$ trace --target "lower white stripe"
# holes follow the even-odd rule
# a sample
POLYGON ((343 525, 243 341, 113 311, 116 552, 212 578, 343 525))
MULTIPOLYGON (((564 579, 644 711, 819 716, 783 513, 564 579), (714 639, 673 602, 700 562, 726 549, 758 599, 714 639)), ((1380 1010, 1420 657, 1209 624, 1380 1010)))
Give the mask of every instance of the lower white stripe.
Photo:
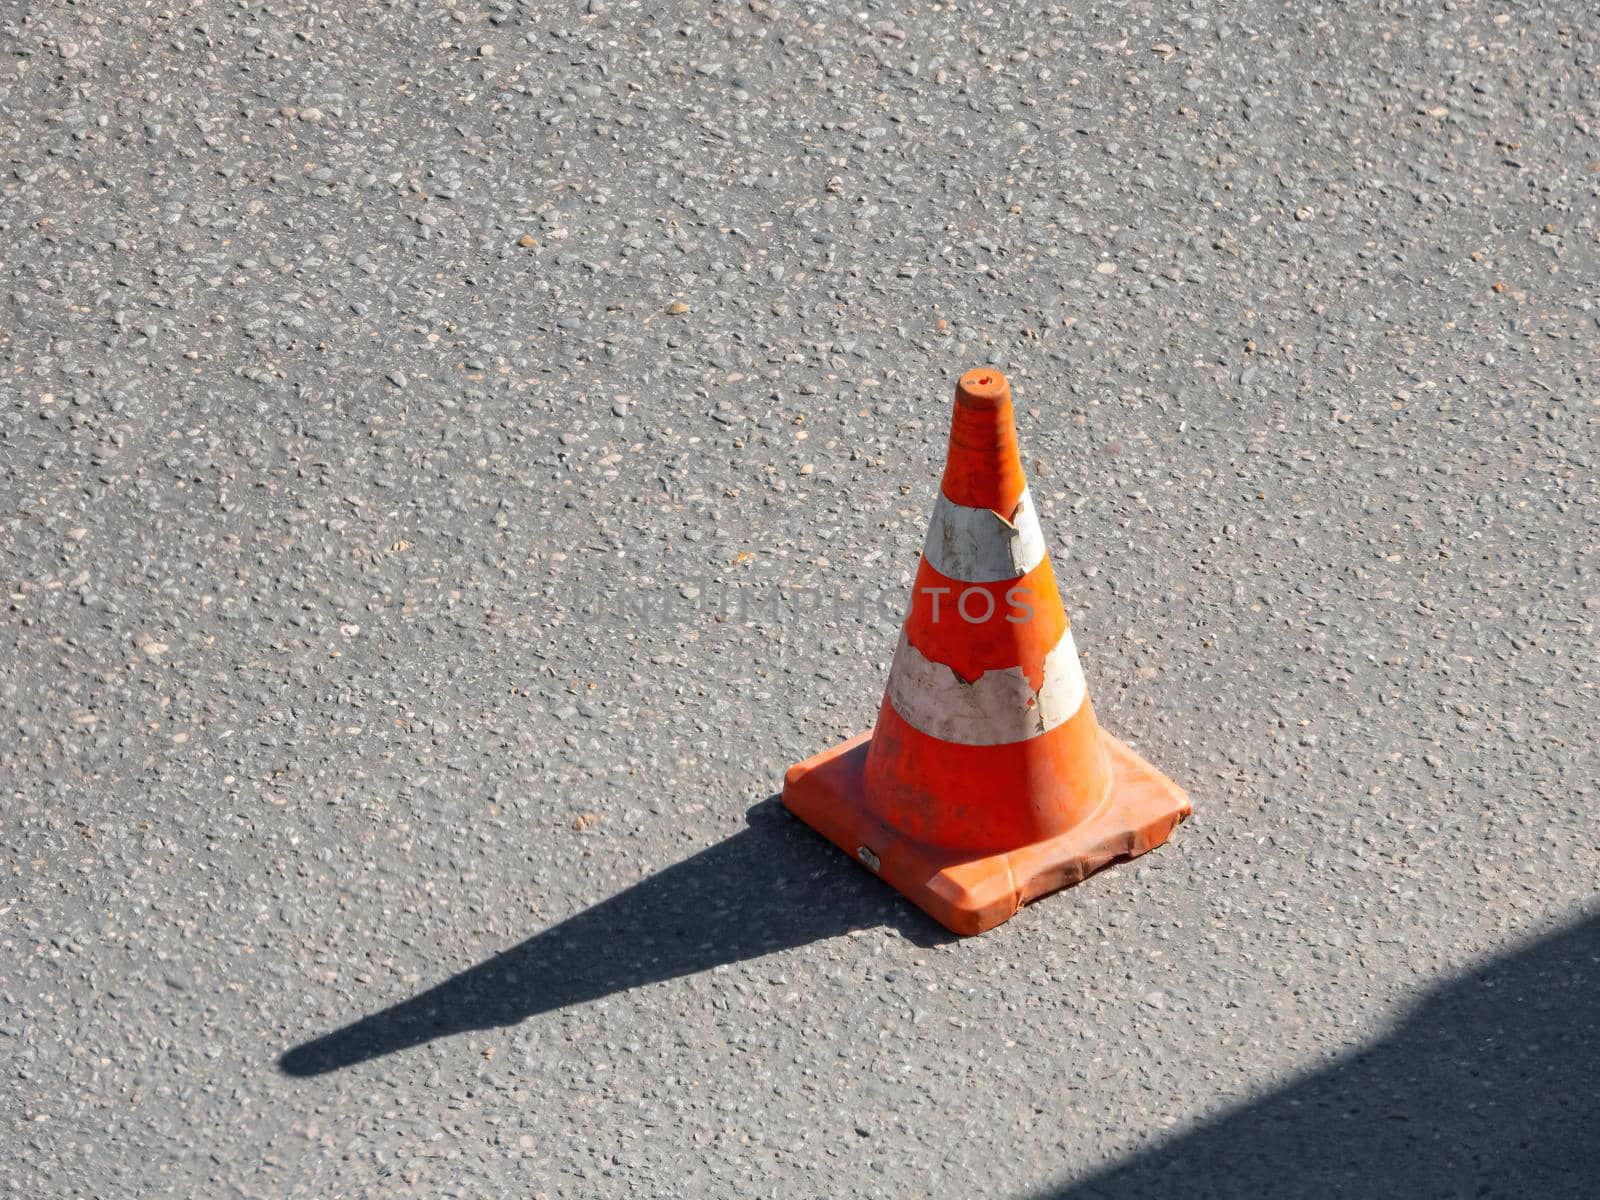
POLYGON ((966 582, 993 582, 1020 577, 1038 566, 1045 556, 1044 542, 1031 496, 1025 488, 1009 521, 992 510, 955 504, 941 492, 937 499, 923 550, 928 563, 946 577, 966 582))
POLYGON ((917 730, 946 742, 968 745, 997 745, 1022 741, 1050 731, 1076 714, 1085 698, 1086 687, 1070 628, 1045 658, 1043 685, 1036 693, 1020 667, 988 671, 969 684, 946 665, 929 660, 902 635, 891 666, 887 690, 888 698, 900 716, 917 730))

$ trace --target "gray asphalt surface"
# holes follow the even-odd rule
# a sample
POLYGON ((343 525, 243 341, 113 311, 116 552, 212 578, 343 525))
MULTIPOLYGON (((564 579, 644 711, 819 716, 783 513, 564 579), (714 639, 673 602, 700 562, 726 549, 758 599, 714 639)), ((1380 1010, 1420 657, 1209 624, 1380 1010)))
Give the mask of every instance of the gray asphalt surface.
POLYGON ((15 1197, 1592 1195, 1600 1000, 1594 728, 1596 382, 1600 382, 1600 46, 1591 5, 1542 3, 937 6, 742 4, 185 4, 11 4, 0 13, 1 557, 7 590, 0 683, 0 1192, 15 1197), (1013 378, 1026 462, 1101 720, 1190 789, 1197 813, 1168 846, 1037 905, 982 939, 953 942, 771 801, 787 765, 871 724, 936 485, 954 377, 989 362, 1013 378))

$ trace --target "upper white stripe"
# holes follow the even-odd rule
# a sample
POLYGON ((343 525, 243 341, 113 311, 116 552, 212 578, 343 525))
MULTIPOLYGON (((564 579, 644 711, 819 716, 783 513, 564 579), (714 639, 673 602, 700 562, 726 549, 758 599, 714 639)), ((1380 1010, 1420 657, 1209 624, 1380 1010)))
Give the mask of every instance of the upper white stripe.
POLYGON ((993 582, 1020 577, 1035 568, 1045 558, 1045 547, 1035 508, 1025 488, 1009 522, 990 509, 957 505, 940 492, 931 519, 923 553, 930 565, 948 578, 968 582, 993 582))
POLYGON ((970 683, 960 678, 950 667, 927 659, 902 633, 891 667, 886 693, 893 707, 909 725, 940 741, 968 745, 996 745, 1023 741, 1054 729, 1077 713, 1087 692, 1070 627, 1045 658, 1043 685, 1036 693, 1020 667, 988 671, 970 683))

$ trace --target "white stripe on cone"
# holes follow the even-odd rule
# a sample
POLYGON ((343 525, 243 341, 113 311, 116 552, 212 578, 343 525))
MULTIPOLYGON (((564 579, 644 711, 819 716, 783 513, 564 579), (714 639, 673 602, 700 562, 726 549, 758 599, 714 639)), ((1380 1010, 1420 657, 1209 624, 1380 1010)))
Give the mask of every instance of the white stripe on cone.
POLYGON ((1077 714, 1087 690, 1070 627, 1045 658, 1043 686, 1035 692, 1020 666, 988 671, 972 682, 965 681, 948 666, 928 659, 902 634, 893 659, 887 689, 888 698, 898 714, 916 730, 945 742, 967 745, 997 745, 1023 741, 1048 732, 1077 714))
POLYGON ((1038 566, 1045 556, 1045 546, 1034 506, 1025 488, 1009 522, 989 508, 975 508, 955 504, 940 492, 933 511, 923 552, 929 564, 947 578, 975 583, 1000 581, 1020 577, 1038 566))

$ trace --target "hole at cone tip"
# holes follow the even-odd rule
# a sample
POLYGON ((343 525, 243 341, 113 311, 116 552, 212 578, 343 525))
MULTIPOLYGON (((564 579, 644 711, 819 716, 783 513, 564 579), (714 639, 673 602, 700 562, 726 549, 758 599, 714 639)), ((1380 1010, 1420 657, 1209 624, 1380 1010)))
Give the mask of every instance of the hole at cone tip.
POLYGON ((958 400, 969 406, 986 410, 994 408, 1003 403, 1008 393, 1005 376, 997 371, 978 368, 971 371, 962 376, 957 386, 958 400))

